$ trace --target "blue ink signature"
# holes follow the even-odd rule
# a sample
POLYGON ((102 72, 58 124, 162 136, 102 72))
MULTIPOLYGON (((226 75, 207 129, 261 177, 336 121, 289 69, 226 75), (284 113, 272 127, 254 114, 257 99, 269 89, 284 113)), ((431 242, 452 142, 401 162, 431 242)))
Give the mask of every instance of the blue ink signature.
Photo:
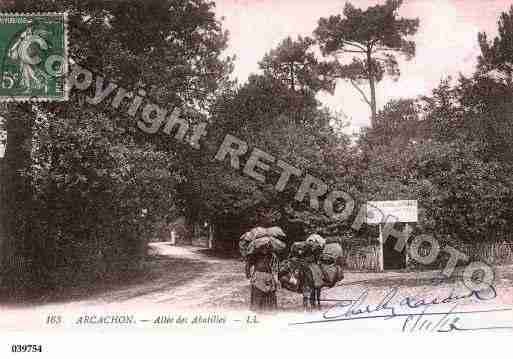
POLYGON ((492 330, 513 330, 513 327, 509 326, 500 326, 478 327, 469 328, 461 326, 459 323, 461 319, 460 315, 466 314, 485 313, 505 311, 509 311, 511 309, 500 309, 485 311, 476 311, 456 312, 455 310, 457 306, 456 304, 451 310, 445 313, 427 313, 427 306, 420 314, 409 314, 403 323, 402 332, 407 332, 411 333, 418 332, 431 332, 448 333, 454 331, 469 331, 492 330), (431 320, 431 316, 440 316, 440 318, 436 321, 431 320))
POLYGON ((463 294, 457 294, 453 289, 448 296, 430 298, 422 297, 408 296, 398 300, 399 287, 391 287, 377 303, 371 305, 367 301, 369 290, 364 290, 356 299, 326 299, 325 302, 334 302, 322 315, 322 319, 296 323, 290 325, 316 324, 334 322, 369 319, 381 319, 386 320, 400 318, 404 320, 402 328, 402 332, 428 331, 445 333, 455 331, 496 330, 503 329, 513 330, 513 326, 507 327, 496 326, 477 328, 465 328, 460 324, 462 315, 512 311, 512 308, 484 310, 456 311, 459 302, 465 299, 474 299, 478 301, 490 301, 497 297, 497 292, 494 286, 490 285, 488 289, 478 290, 473 290, 463 294), (455 304, 449 311, 436 312, 428 311, 431 307, 444 304, 455 304), (431 317, 441 317, 436 321, 431 317), (418 308, 422 311, 413 311, 418 308))

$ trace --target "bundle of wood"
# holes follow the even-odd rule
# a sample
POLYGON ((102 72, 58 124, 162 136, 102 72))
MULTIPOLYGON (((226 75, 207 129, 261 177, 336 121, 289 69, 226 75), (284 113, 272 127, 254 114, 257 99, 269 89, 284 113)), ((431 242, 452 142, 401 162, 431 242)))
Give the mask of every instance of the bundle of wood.
POLYGON ((306 242, 312 245, 312 244, 316 244, 320 246, 320 247, 324 247, 324 246, 326 243, 326 239, 325 239, 318 234, 311 234, 306 240, 306 242))
POLYGON ((286 245, 282 240, 286 235, 280 227, 272 227, 268 228, 260 227, 256 227, 240 236, 239 246, 240 252, 243 258, 254 253, 258 253, 258 251, 264 248, 270 248, 273 252, 277 253, 286 249, 286 245))
POLYGON ((295 292, 301 292, 303 286, 307 285, 315 288, 328 287, 332 287, 343 279, 342 262, 342 250, 339 243, 334 242, 326 243, 326 240, 318 234, 313 234, 304 241, 294 243, 291 247, 289 258, 281 263, 279 277, 282 287, 295 292))
POLYGON ((331 287, 335 286, 339 282, 343 280, 344 276, 342 267, 343 263, 343 254, 341 246, 338 242, 331 242, 324 245, 322 252, 319 257, 319 265, 323 274, 324 286, 331 287))

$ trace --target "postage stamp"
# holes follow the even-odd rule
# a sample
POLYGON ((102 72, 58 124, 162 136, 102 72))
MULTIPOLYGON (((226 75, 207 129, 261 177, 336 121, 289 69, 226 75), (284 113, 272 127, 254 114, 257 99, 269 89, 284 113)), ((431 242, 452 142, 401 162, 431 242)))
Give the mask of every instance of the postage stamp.
POLYGON ((50 13, 32 14, 2 13, 0 19, 0 101, 67 101, 68 92, 64 75, 67 69, 67 22, 66 13, 50 13))

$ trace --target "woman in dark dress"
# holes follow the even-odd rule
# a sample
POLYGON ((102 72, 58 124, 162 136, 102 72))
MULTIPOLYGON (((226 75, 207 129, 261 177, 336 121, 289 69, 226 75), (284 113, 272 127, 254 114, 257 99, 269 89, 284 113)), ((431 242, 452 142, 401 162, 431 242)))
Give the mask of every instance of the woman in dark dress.
POLYGON ((250 278, 251 289, 250 308, 255 311, 268 310, 273 310, 277 308, 277 298, 276 294, 277 286, 277 259, 270 245, 266 245, 257 252, 252 254, 247 258, 246 267, 246 275, 249 280, 250 278))

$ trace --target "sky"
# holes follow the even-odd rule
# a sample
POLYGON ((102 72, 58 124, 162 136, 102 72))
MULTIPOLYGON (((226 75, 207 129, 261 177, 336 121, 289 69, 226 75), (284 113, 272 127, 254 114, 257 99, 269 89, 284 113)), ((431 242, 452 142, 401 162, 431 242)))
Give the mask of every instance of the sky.
MULTIPOLYGON (((419 31, 413 38, 417 45, 417 53, 415 58, 408 62, 400 61, 401 76, 397 82, 385 78, 379 85, 377 91, 378 107, 382 106, 388 101, 395 98, 429 95, 434 87, 444 78, 450 75, 457 77, 458 73, 469 74, 473 72, 479 52, 477 41, 477 33, 484 30, 491 36, 496 34, 499 15, 510 7, 513 0, 405 0, 400 12, 401 17, 418 17, 420 21, 419 31)), ((236 55, 234 76, 242 83, 246 81, 250 73, 259 72, 258 63, 268 51, 275 47, 286 37, 311 36, 319 18, 342 13, 346 0, 216 0, 216 12, 219 17, 224 17, 223 25, 230 33, 229 47, 226 54, 236 55)), ((334 95, 322 94, 318 98, 333 111, 341 111, 348 116, 349 126, 344 130, 350 134, 363 126, 369 125, 370 110, 350 84, 339 81, 334 95)), ((384 1, 372 0, 352 0, 352 5, 363 9, 384 1)), ((0 158, 4 150, 0 144, 0 158)))
MULTIPOLYGON (((400 16, 417 18, 421 21, 419 30, 413 38, 417 45, 417 53, 415 58, 409 62, 400 61, 401 78, 396 82, 390 79, 383 80, 379 85, 377 91, 378 107, 382 106, 391 99, 424 95, 429 95, 442 79, 450 75, 457 77, 460 72, 467 75, 473 72, 479 52, 477 40, 478 32, 484 31, 491 36, 497 33, 497 23, 500 13, 508 10, 513 1, 497 0, 405 0, 399 12, 400 16)), ((224 17, 224 26, 230 33, 230 40, 228 52, 237 56, 234 75, 241 82, 245 82, 250 73, 259 73, 258 63, 267 52, 278 45, 285 37, 311 36, 319 18, 342 13, 346 0, 216 0, 217 14, 224 17)), ((353 87, 345 82, 339 81, 334 95, 323 94, 318 98, 334 111, 343 111, 348 117, 351 125, 345 130, 350 133, 370 124, 370 110, 353 87)), ((385 1, 373 0, 352 0, 352 5, 363 9, 385 1)))

